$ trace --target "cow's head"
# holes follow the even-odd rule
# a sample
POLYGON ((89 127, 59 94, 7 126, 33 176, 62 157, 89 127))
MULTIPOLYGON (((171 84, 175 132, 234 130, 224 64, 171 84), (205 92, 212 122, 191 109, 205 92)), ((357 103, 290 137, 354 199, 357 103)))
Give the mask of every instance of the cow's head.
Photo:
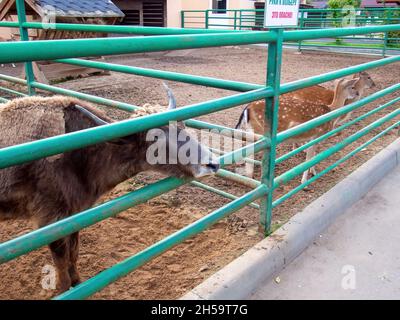
MULTIPOLYGON (((214 155, 207 147, 202 145, 199 141, 187 132, 184 123, 180 121, 170 123, 169 125, 148 130, 144 135, 139 135, 135 134, 109 142, 121 146, 125 146, 130 150, 129 146, 135 145, 136 146, 140 145, 141 149, 133 148, 136 154, 131 155, 135 161, 140 161, 140 166, 143 171, 149 170, 153 170, 178 177, 191 177, 198 178, 215 174, 219 170, 220 164, 214 155), (137 141, 138 136, 147 141, 144 143, 137 141)), ((83 107, 77 106, 79 110, 96 122, 97 125, 105 125, 109 123, 98 117, 83 107)), ((169 98, 169 103, 168 110, 173 110, 177 108, 176 100, 171 90, 165 84, 169 98)))
MULTIPOLYGON (((219 164, 217 160, 207 147, 202 145, 197 139, 188 133, 183 122, 171 122, 168 126, 152 129, 147 132, 146 139, 148 142, 146 153, 146 162, 154 169, 177 176, 186 176, 198 178, 215 174, 219 168, 219 164)), ((176 100, 171 90, 164 84, 168 94, 169 100, 168 110, 173 110, 177 108, 176 100)))

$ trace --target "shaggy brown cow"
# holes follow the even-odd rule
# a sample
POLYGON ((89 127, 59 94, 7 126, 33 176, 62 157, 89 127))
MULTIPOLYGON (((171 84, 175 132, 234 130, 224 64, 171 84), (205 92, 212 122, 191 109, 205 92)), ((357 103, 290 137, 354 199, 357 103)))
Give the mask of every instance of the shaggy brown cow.
MULTIPOLYGON (((196 177, 214 174, 219 167, 212 154, 186 133, 183 127, 175 126, 179 134, 185 137, 184 141, 170 141, 168 134, 172 126, 166 126, 159 129, 166 134, 166 142, 171 152, 177 152, 187 141, 199 151, 197 156, 202 162, 183 164, 178 160, 177 164, 162 163, 151 165, 146 157, 146 151, 153 142, 145 140, 147 132, 141 132, 119 139, 105 143, 101 143, 73 151, 24 164, 0 170, 0 220, 5 219, 27 218, 32 220, 41 227, 89 208, 104 194, 120 183, 143 171, 154 170, 170 175, 196 177), (205 164, 204 159, 209 159, 205 164)), ((103 112, 79 100, 63 97, 44 98, 40 97, 30 97, 14 100, 2 106, 0 110, 0 148, 33 141, 102 125, 112 122, 103 112)), ((78 232, 54 242, 49 245, 57 269, 58 281, 58 288, 62 292, 79 283, 80 279, 77 267, 79 236, 78 232)), ((170 107, 175 107, 175 100, 170 92, 170 107)))

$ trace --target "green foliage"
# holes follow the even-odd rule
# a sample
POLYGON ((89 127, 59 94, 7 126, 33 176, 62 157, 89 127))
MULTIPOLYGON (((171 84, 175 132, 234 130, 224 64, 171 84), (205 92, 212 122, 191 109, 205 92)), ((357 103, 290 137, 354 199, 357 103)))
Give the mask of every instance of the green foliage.
MULTIPOLYGON (((400 31, 390 31, 392 32, 388 32, 388 38, 397 38, 395 39, 389 39, 388 42, 389 45, 400 45, 400 31)), ((392 11, 391 13, 387 12, 387 17, 394 18, 398 18, 387 23, 390 24, 397 24, 400 19, 400 11, 392 11)))
POLYGON ((335 9, 338 11, 334 11, 330 14, 329 18, 335 19, 332 23, 334 27, 341 27, 343 22, 340 20, 349 14, 349 12, 342 12, 340 9, 344 8, 346 6, 351 6, 358 9, 361 4, 361 0, 329 0, 328 3, 328 8, 331 9, 335 9))
POLYGON ((356 8, 360 7, 361 3, 361 0, 329 0, 328 3, 328 8, 333 9, 340 9, 347 5, 348 5, 352 6, 356 8))

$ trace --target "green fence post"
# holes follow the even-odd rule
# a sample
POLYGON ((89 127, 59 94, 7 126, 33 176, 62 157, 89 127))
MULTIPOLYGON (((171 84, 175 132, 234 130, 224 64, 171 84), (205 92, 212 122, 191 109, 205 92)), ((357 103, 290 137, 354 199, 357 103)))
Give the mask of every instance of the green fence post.
POLYGON ((267 81, 267 85, 273 88, 275 94, 271 97, 266 99, 265 118, 265 137, 270 140, 270 150, 265 152, 262 163, 263 170, 262 175, 261 182, 266 185, 269 191, 267 196, 262 198, 260 217, 260 223, 266 234, 269 233, 271 224, 274 180, 277 138, 278 122, 278 116, 280 88, 281 66, 282 56, 283 28, 271 29, 277 36, 276 42, 269 43, 268 48, 267 81))
MULTIPOLYGON (((20 35, 20 40, 23 41, 29 41, 29 37, 28 30, 27 28, 23 27, 23 23, 27 22, 26 21, 26 13, 24 0, 16 0, 16 3, 18 19, 20 35)), ((30 85, 35 81, 32 62, 25 62, 25 68, 26 76, 28 91, 29 95, 35 95, 35 89, 30 85)))
MULTIPOLYGON (((384 57, 386 56, 386 52, 387 48, 388 40, 389 33, 387 32, 385 32, 384 37, 382 53, 383 58, 384 57)), ((392 11, 388 10, 386 15, 384 12, 384 14, 386 18, 386 25, 391 24, 391 12, 392 11)))
POLYGON ((234 30, 238 29, 237 28, 237 10, 235 10, 234 13, 234 30))
POLYGON ((185 13, 182 9, 181 12, 181 28, 185 28, 185 13))
MULTIPOLYGON (((305 11, 301 11, 300 21, 299 28, 301 31, 304 27, 304 15, 305 11)), ((301 52, 301 46, 302 42, 301 39, 298 43, 298 52, 301 52)))
POLYGON ((209 10, 206 10, 205 13, 205 28, 208 29, 209 29, 209 10))
POLYGON ((382 52, 382 57, 385 57, 386 55, 387 46, 388 38, 388 32, 385 32, 384 37, 383 47, 382 52))

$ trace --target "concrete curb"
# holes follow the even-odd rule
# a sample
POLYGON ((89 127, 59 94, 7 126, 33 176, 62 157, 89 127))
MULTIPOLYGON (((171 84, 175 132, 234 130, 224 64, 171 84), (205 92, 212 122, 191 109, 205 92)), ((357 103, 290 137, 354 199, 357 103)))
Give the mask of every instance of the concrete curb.
POLYGON ((185 300, 223 300, 246 299, 252 294, 259 284, 272 277, 304 251, 320 233, 330 225, 337 217, 341 215, 351 206, 363 197, 370 189, 396 167, 400 161, 400 138, 399 138, 322 196, 308 206, 304 210, 293 217, 283 226, 276 231, 269 237, 263 240, 194 289, 180 299, 185 300))

